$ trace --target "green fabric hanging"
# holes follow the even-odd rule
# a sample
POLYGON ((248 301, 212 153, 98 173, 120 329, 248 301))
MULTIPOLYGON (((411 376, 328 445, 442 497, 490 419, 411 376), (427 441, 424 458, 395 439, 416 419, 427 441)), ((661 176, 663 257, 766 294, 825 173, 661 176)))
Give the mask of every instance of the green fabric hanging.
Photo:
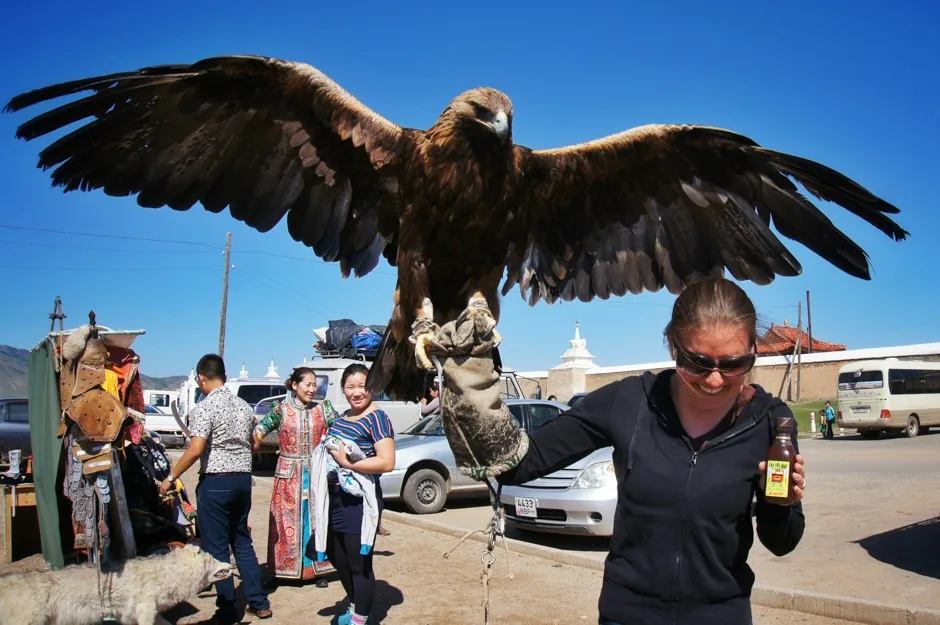
POLYGON ((57 436, 61 418, 58 384, 54 363, 54 355, 49 341, 43 341, 30 352, 28 372, 30 434, 33 458, 32 466, 43 555, 44 560, 55 570, 65 565, 62 544, 58 503, 57 481, 62 442, 57 436))

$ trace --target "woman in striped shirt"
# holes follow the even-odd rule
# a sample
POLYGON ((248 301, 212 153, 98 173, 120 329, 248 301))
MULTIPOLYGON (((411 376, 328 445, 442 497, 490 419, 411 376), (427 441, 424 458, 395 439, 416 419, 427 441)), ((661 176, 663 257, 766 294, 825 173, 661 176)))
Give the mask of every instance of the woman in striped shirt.
MULTIPOLYGON (((327 433, 354 442, 366 457, 355 463, 350 462, 343 448, 330 452, 339 466, 373 476, 376 483, 376 498, 380 513, 383 507, 382 494, 378 476, 395 468, 394 430, 388 415, 373 404, 371 395, 365 386, 368 368, 356 362, 345 369, 341 378, 342 390, 351 407, 335 420, 327 433)), ((346 493, 336 480, 336 475, 329 475, 327 481, 330 500, 330 518, 327 542, 327 556, 336 569, 350 602, 349 610, 338 619, 339 625, 365 625, 374 599, 375 583, 372 564, 373 549, 366 555, 361 554, 363 499, 346 493)))

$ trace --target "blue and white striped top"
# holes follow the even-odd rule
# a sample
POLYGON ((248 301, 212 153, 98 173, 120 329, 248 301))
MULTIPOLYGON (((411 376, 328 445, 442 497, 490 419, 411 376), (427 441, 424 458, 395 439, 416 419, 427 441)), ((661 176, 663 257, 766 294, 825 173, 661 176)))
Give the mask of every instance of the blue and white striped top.
POLYGON ((377 409, 356 420, 347 420, 345 412, 337 418, 329 429, 328 433, 356 443, 362 451, 366 457, 375 457, 375 443, 386 438, 394 438, 394 428, 388 416, 383 410, 377 409))

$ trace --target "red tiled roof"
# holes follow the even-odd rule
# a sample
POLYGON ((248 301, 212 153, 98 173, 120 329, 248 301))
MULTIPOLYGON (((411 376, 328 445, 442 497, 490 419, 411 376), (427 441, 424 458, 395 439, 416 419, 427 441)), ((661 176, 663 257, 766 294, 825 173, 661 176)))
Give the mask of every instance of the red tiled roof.
MULTIPOLYGON (((770 328, 758 341, 758 354, 762 355, 779 354, 788 354, 793 353, 797 337, 801 334, 801 352, 805 353, 809 352, 809 338, 806 332, 790 326, 784 321, 783 326, 772 323, 770 328)), ((812 352, 826 352, 843 351, 848 345, 831 343, 813 338, 812 343, 812 352)))

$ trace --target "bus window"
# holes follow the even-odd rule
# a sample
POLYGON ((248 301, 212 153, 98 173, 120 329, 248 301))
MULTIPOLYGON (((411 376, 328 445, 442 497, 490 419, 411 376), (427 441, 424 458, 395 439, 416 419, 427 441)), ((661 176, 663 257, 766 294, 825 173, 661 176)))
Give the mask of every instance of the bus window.
POLYGON ((927 394, 940 394, 940 370, 900 369, 889 369, 889 390, 892 395, 927 394))
POLYGON ((859 370, 854 372, 848 372, 840 373, 838 379, 838 391, 877 389, 884 387, 883 373, 878 370, 859 370))

